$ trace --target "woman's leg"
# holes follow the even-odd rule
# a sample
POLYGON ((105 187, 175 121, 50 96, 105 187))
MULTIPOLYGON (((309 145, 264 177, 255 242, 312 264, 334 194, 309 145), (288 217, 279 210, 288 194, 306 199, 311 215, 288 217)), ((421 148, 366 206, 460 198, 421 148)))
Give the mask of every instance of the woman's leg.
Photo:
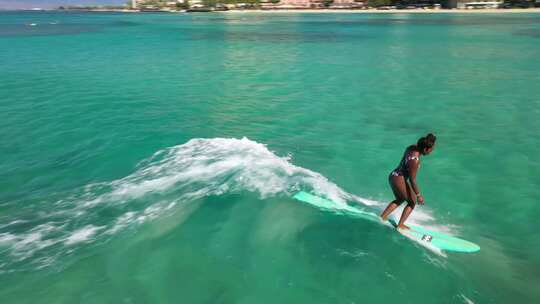
POLYGON ((403 176, 399 176, 389 175, 389 183, 395 196, 395 200, 390 203, 385 209, 381 215, 381 220, 386 221, 389 215, 405 200, 406 196, 406 182, 403 176))
POLYGON ((405 222, 414 209, 416 200, 416 195, 409 183, 406 182, 407 205, 404 209, 403 211, 397 228, 400 229, 410 229, 409 227, 405 225, 405 222))
POLYGON ((389 203, 389 205, 388 205, 380 216, 383 221, 385 221, 387 220, 389 215, 404 201, 396 199, 395 200, 389 203))

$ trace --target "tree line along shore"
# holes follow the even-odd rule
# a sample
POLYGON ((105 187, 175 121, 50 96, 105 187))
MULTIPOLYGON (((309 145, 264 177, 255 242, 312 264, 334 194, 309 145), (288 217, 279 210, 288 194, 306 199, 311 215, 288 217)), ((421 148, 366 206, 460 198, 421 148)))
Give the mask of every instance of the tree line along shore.
POLYGON ((254 10, 283 11, 328 11, 332 10, 355 11, 369 11, 373 10, 382 11, 445 11, 449 10, 484 11, 500 10, 538 11, 540 7, 540 0, 129 0, 125 5, 117 6, 60 6, 59 10, 109 11, 138 12, 207 12, 235 10, 246 11, 254 10))

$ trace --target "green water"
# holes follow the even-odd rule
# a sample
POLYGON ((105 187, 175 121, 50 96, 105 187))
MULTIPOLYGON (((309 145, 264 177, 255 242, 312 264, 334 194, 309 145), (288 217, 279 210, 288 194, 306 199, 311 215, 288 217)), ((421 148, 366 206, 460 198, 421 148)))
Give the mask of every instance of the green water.
POLYGON ((104 14, 2 12, 0 22, 0 303, 387 303, 536 303, 540 298, 540 237, 536 231, 540 212, 540 123, 540 14, 438 15, 380 14, 104 14), (387 181, 388 173, 397 165, 405 147, 429 131, 439 136, 436 152, 422 160, 418 181, 427 203, 415 211, 411 221, 456 235, 481 245, 482 250, 475 254, 445 254, 429 251, 378 224, 342 216, 294 201, 290 196, 300 189, 342 202, 356 203, 366 211, 379 212, 392 197, 387 181))

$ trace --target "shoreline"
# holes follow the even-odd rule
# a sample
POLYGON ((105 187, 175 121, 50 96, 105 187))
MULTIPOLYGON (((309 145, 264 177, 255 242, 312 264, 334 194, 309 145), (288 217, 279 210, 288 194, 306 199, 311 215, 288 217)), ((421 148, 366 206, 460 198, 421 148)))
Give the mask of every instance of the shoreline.
POLYGON ((270 13, 268 14, 277 13, 347 13, 376 14, 383 14, 388 13, 395 14, 412 13, 416 14, 461 13, 471 14, 486 13, 490 14, 495 13, 540 13, 540 8, 531 8, 527 9, 393 9, 385 10, 369 9, 365 10, 351 9, 263 9, 216 11, 218 13, 270 13))
MULTIPOLYGON (((385 10, 371 9, 304 9, 300 8, 296 9, 288 9, 232 9, 224 11, 213 11, 208 13, 239 14, 259 13, 268 14, 284 13, 291 14, 289 13, 326 14, 326 13, 333 14, 339 13, 366 14, 447 14, 451 13, 460 14, 482 14, 531 13, 540 13, 540 8, 514 9, 389 9, 385 10)), ((123 13, 142 13, 146 14, 150 13, 154 14, 159 13, 177 14, 182 13, 189 13, 185 11, 162 11, 148 12, 126 9, 79 9, 67 10, 53 9, 51 10, 0 10, 0 12, 18 11, 25 12, 89 12, 104 13, 108 12, 123 13)), ((194 14, 199 14, 202 12, 198 12, 194 14)))

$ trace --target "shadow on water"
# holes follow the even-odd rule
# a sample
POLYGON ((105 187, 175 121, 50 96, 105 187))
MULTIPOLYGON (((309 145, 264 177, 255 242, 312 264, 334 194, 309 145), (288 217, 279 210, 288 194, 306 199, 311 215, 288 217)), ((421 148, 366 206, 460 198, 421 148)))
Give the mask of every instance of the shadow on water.
POLYGON ((100 31, 103 27, 95 25, 71 24, 67 24, 61 25, 52 23, 44 24, 28 23, 30 24, 16 24, 0 25, 0 37, 38 36, 61 35, 65 35, 95 32, 100 31))
POLYGON ((523 30, 515 31, 514 34, 518 36, 525 36, 529 37, 540 38, 540 29, 525 29, 527 30, 523 30))
POLYGON ((470 16, 451 15, 445 16, 422 16, 425 18, 417 18, 405 17, 401 16, 395 16, 371 18, 362 18, 356 19, 350 18, 339 20, 324 19, 320 20, 309 20, 302 23, 304 24, 314 26, 368 26, 372 25, 376 26, 381 25, 397 25, 401 24, 414 25, 449 25, 466 26, 489 25, 507 25, 530 24, 538 24, 540 18, 536 17, 519 17, 483 16, 480 18, 470 18, 470 16))
POLYGON ((94 24, 72 23, 64 23, 57 21, 38 22, 34 23, 4 24, 0 24, 0 37, 15 37, 40 36, 63 35, 69 35, 78 34, 99 32, 109 28, 128 27, 136 26, 140 23, 128 21, 120 20, 105 24, 94 24))
POLYGON ((179 31, 186 40, 200 41, 207 40, 225 40, 231 42, 281 43, 336 43, 345 42, 353 40, 362 40, 367 38, 368 36, 361 34, 340 33, 335 31, 323 31, 295 32, 284 31, 264 32, 255 33, 248 31, 234 31, 230 30, 224 31, 220 30, 194 29, 181 29, 179 31))

